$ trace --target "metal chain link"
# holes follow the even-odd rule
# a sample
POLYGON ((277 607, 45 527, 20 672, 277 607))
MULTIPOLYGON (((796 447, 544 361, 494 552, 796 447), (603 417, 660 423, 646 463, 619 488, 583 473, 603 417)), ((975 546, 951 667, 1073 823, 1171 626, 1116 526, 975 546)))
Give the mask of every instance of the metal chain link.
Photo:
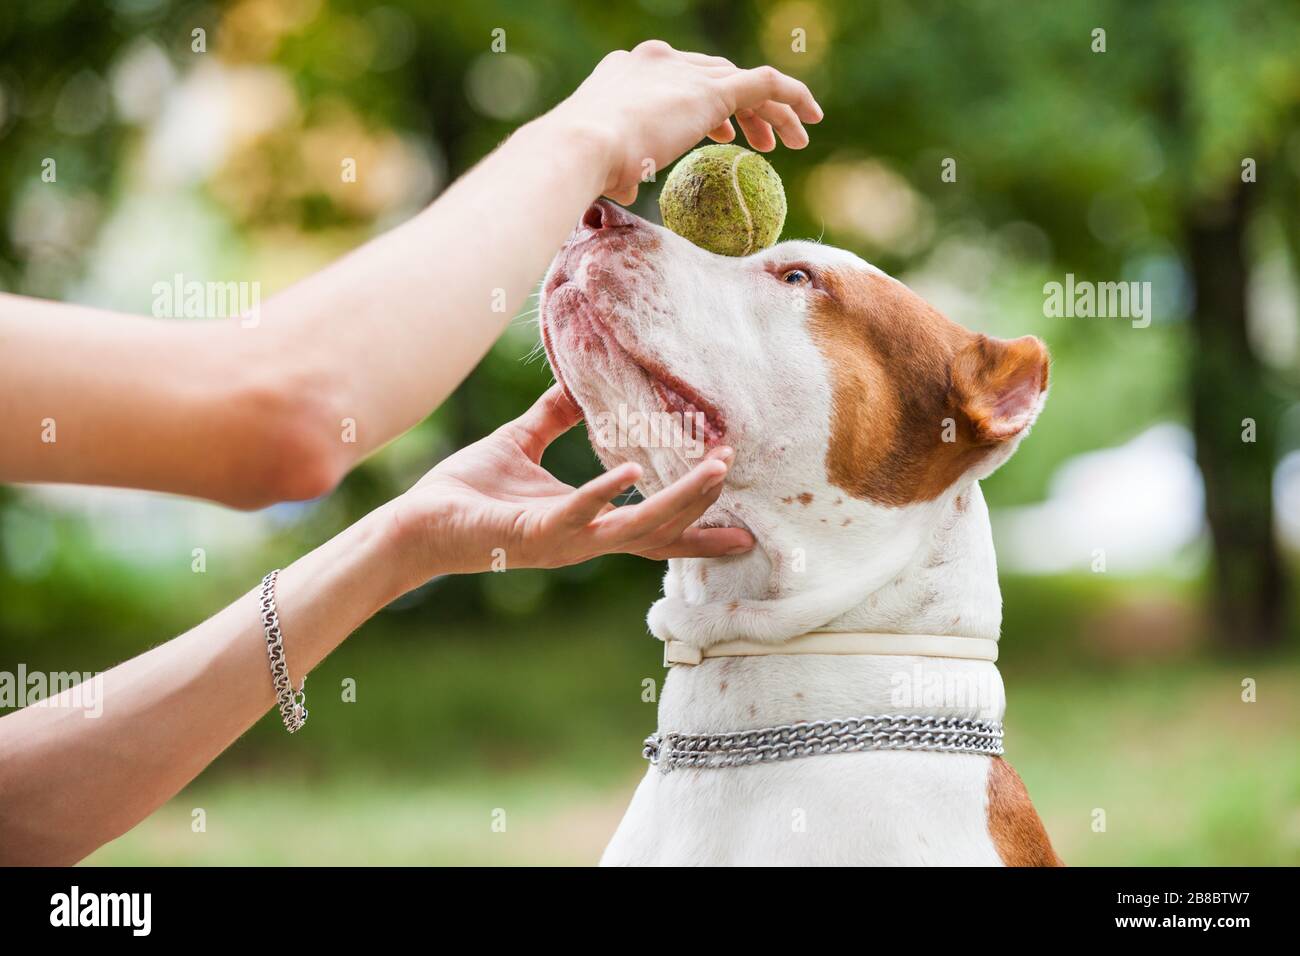
POLYGON ((1003 751, 1003 724, 999 721, 973 718, 884 715, 796 723, 763 729, 715 734, 654 734, 646 739, 642 755, 665 774, 679 767, 724 768, 828 754, 882 750, 907 750, 1001 755, 1003 751))
POLYGON ((309 714, 305 706, 305 677, 295 695, 288 673, 275 599, 275 586, 280 568, 268 573, 262 581, 260 595, 261 617, 265 634, 273 684, 282 721, 289 733, 294 733, 304 725, 309 714))

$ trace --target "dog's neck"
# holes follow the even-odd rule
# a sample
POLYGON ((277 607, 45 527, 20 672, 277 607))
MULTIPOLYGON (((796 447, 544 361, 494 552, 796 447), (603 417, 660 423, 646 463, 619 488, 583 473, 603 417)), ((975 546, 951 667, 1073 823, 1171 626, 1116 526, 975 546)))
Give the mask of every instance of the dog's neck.
POLYGON ((972 482, 965 488, 939 500, 935 518, 926 528, 919 545, 909 554, 903 567, 882 586, 826 625, 830 630, 934 634, 998 639, 1000 630, 1002 609, 989 514, 978 482, 972 482))
POLYGON ((729 506, 757 535, 759 546, 742 558, 673 560, 664 583, 664 597, 651 608, 649 629, 660 639, 674 638, 701 647, 736 638, 777 644, 816 629, 936 634, 997 639, 1000 627, 1001 606, 988 512, 978 482, 970 480, 932 501, 902 509, 881 509, 833 499, 819 515, 816 510, 776 504, 762 507, 740 500, 729 506))
MULTIPOLYGON (((737 586, 756 577, 726 562, 674 562, 665 583, 666 596, 652 612, 651 621, 668 622, 674 636, 705 645, 735 637, 772 640, 784 632, 786 638, 815 629, 998 638, 1001 606, 988 512, 976 481, 934 502, 931 513, 910 515, 907 528, 891 528, 892 537, 871 554, 847 556, 819 572, 867 583, 855 598, 845 599, 845 589, 835 579, 801 581, 796 571, 784 576, 793 583, 767 600, 737 595, 737 586), (760 627, 736 634, 724 626, 740 614, 760 627), (695 616, 680 609, 687 593, 697 602, 695 616)), ((997 667, 985 662, 897 656, 781 656, 712 658, 695 667, 673 667, 660 701, 660 727, 703 733, 876 713, 920 712, 944 715, 1000 718, 1006 704, 997 667)), ((789 545, 791 540, 759 539, 768 553, 789 545)), ((781 558, 766 561, 772 581, 780 580, 781 558)))

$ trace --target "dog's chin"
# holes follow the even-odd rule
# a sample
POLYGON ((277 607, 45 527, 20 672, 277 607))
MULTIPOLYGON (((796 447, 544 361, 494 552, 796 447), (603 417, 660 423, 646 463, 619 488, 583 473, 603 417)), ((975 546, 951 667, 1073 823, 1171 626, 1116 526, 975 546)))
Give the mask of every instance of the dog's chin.
POLYGON ((553 290, 542 303, 541 331, 544 348, 558 382, 572 401, 590 418, 601 411, 623 408, 644 417, 676 421, 679 434, 669 439, 702 454, 726 441, 727 422, 720 408, 684 378, 669 371, 664 359, 652 355, 638 343, 616 333, 609 309, 597 309, 588 293, 567 283, 553 290))
POLYGON ((584 403, 580 392, 578 404, 582 410, 590 442, 603 466, 608 470, 630 462, 640 466, 642 473, 636 484, 642 495, 654 494, 684 475, 703 458, 707 450, 703 445, 696 448, 676 447, 674 442, 645 444, 639 423, 647 421, 649 414, 663 414, 658 410, 647 413, 643 406, 629 401, 611 408, 607 402, 584 403))

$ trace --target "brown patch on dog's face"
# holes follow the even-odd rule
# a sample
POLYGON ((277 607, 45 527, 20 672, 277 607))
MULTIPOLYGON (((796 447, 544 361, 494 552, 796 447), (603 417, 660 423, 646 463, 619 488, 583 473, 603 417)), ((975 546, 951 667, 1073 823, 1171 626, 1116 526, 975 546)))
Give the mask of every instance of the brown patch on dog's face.
POLYGON ((979 335, 945 318, 904 285, 884 275, 864 270, 838 269, 819 276, 825 294, 811 312, 809 328, 832 369, 833 387, 831 438, 826 461, 829 480, 856 497, 895 506, 934 499, 978 463, 995 446, 1023 432, 1032 422, 1047 376, 1047 352, 1032 336, 1008 342, 979 335))

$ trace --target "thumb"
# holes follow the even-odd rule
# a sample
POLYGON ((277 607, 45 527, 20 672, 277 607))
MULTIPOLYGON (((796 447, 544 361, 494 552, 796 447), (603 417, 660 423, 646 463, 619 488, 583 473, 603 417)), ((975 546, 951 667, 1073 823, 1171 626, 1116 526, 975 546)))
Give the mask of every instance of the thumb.
POLYGON ((624 206, 629 206, 635 202, 638 194, 638 185, 634 183, 624 189, 611 192, 607 194, 613 200, 624 206))
POLYGON ((547 447, 558 437, 582 420, 582 412, 568 396, 562 386, 556 384, 550 388, 523 414, 504 427, 532 462, 538 463, 547 447))

